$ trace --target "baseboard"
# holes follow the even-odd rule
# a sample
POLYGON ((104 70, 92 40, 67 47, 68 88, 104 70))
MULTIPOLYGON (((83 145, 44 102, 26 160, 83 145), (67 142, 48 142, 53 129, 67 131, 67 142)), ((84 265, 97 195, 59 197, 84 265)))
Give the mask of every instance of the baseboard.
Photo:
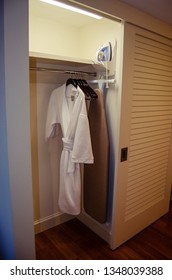
MULTIPOLYGON (((37 234, 51 228, 61 224, 74 218, 76 218, 74 216, 59 212, 58 212, 35 221, 34 224, 35 235, 36 234, 37 234)), ((87 226, 99 236, 109 244, 110 242, 110 232, 109 225, 105 224, 101 224, 96 221, 83 211, 77 218, 87 226)))
POLYGON ((34 222, 34 226, 35 234, 39 233, 46 230, 63 223, 74 218, 74 216, 73 216, 59 212, 45 217, 41 219, 37 220, 34 222))

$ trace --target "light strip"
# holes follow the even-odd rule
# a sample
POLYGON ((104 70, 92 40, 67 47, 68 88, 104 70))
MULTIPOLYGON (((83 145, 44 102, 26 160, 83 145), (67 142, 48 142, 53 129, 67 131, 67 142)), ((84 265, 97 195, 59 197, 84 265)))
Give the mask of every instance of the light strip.
POLYGON ((39 1, 43 2, 57 6, 65 9, 70 10, 74 12, 75 12, 89 16, 97 19, 100 19, 103 18, 93 13, 83 10, 79 8, 74 7, 60 2, 59 1, 51 0, 41 0, 39 1))

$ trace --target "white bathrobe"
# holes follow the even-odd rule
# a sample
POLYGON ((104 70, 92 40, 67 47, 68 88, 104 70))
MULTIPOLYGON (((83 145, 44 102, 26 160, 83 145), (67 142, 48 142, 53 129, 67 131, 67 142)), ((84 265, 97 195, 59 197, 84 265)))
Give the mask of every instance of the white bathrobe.
POLYGON ((93 158, 89 126, 85 101, 85 95, 79 87, 77 89, 72 85, 68 85, 64 84, 52 92, 49 102, 46 125, 46 139, 58 135, 59 125, 61 125, 63 137, 62 139, 63 143, 63 149, 60 162, 60 177, 59 194, 58 203, 61 211, 74 215, 80 214, 81 208, 81 187, 80 168, 79 163, 93 163, 93 158))

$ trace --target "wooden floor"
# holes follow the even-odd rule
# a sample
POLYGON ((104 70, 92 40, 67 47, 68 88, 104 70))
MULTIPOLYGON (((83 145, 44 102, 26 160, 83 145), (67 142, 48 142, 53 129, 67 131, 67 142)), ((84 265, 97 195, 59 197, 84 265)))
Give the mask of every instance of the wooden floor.
POLYGON ((35 239, 36 243, 36 255, 37 259, 52 260, 54 259, 59 260, 110 260, 148 260, 146 259, 164 260, 168 259, 172 260, 172 203, 171 205, 169 213, 165 215, 147 228, 118 248, 113 251, 109 248, 108 244, 79 221, 80 220, 75 219, 55 227, 36 235, 35 239))

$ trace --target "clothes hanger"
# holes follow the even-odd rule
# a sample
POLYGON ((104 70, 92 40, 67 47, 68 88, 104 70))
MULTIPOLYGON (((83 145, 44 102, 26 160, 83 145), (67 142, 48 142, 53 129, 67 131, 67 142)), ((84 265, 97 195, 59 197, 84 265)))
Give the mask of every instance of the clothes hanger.
POLYGON ((78 84, 78 85, 85 95, 86 99, 91 99, 90 95, 88 91, 85 87, 81 79, 79 79, 77 80, 78 84))
POLYGON ((87 99, 95 99, 97 98, 97 94, 96 93, 89 85, 86 81, 87 80, 81 79, 78 80, 78 85, 84 93, 86 95, 87 99))
POLYGON ((75 79, 69 78, 66 82, 66 86, 70 85, 71 83, 76 89, 78 85, 80 88, 84 93, 86 97, 86 99, 96 99, 98 97, 96 93, 89 85, 86 80, 82 79, 75 79))
POLYGON ((66 86, 71 85, 69 84, 73 85, 76 89, 78 85, 77 84, 76 80, 71 78, 69 78, 66 82, 66 86))
POLYGON ((79 86, 85 95, 85 98, 90 100, 90 95, 84 86, 84 89, 81 83, 81 81, 82 80, 69 78, 66 82, 66 86, 71 85, 72 85, 76 88, 79 86))

